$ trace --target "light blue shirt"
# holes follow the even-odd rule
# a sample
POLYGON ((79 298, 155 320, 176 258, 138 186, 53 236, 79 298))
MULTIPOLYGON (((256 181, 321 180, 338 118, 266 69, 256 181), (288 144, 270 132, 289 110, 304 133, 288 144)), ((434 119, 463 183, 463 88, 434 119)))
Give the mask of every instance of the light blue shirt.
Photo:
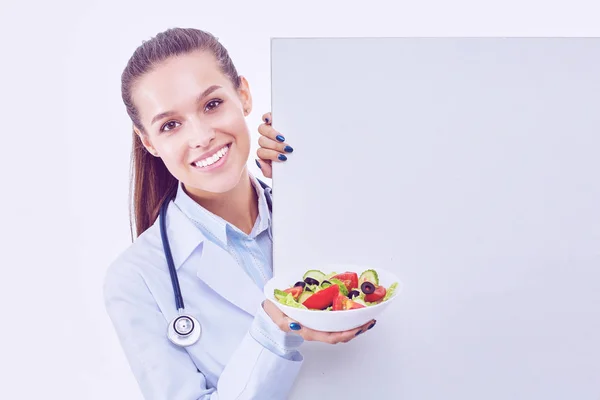
POLYGON ((259 194, 259 216, 251 233, 247 235, 201 207, 185 194, 180 184, 176 197, 167 210, 166 228, 187 314, 196 316, 202 328, 201 338, 196 344, 183 348, 174 345, 167 338, 167 326, 177 315, 172 286, 162 245, 158 220, 113 262, 107 271, 104 286, 106 308, 133 373, 145 398, 152 400, 198 399, 203 400, 246 399, 286 399, 304 361, 297 349, 303 340, 298 335, 281 331, 262 309, 265 298, 261 288, 272 275, 270 215, 265 201, 270 191, 265 192, 255 178, 251 176, 251 181, 259 194))

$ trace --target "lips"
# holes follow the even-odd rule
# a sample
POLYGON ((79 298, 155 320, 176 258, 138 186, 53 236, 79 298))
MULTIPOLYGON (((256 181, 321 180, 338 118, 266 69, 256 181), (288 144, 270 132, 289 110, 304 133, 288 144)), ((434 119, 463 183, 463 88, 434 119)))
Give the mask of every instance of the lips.
POLYGON ((192 162, 192 165, 201 168, 209 166, 217 162, 228 153, 230 145, 229 143, 215 151, 209 153, 209 155, 192 162))

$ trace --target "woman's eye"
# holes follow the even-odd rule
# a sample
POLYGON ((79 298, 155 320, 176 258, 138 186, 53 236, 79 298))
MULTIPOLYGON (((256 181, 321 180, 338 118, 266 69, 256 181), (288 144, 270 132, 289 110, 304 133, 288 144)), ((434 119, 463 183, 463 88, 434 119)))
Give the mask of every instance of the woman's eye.
POLYGON ((209 103, 208 102, 206 107, 207 111, 211 111, 219 106, 222 102, 222 100, 214 99, 216 100, 211 100, 209 103))
POLYGON ((160 130, 161 132, 166 131, 172 130, 172 129, 176 128, 175 124, 179 124, 175 121, 170 121, 168 122, 162 126, 160 130))

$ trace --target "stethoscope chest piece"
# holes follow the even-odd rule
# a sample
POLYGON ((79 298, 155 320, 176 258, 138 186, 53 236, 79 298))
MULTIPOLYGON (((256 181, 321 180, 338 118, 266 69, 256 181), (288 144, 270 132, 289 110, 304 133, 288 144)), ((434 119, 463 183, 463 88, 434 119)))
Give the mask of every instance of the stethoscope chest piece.
POLYGON ((201 335, 201 327, 198 321, 192 316, 185 314, 181 314, 170 322, 168 329, 168 337, 170 341, 176 345, 185 347, 195 344, 199 339, 201 335))

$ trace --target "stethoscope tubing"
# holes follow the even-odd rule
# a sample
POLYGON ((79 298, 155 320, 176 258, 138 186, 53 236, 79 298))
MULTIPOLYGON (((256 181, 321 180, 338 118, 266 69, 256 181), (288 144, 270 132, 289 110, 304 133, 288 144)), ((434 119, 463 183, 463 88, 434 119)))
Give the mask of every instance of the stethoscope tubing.
POLYGON ((179 312, 181 312, 185 309, 178 278, 173 259, 166 231, 166 215, 170 199, 167 197, 161 206, 159 215, 160 221, 160 231, 165 255, 168 265, 168 267, 172 283, 176 306, 179 312))

